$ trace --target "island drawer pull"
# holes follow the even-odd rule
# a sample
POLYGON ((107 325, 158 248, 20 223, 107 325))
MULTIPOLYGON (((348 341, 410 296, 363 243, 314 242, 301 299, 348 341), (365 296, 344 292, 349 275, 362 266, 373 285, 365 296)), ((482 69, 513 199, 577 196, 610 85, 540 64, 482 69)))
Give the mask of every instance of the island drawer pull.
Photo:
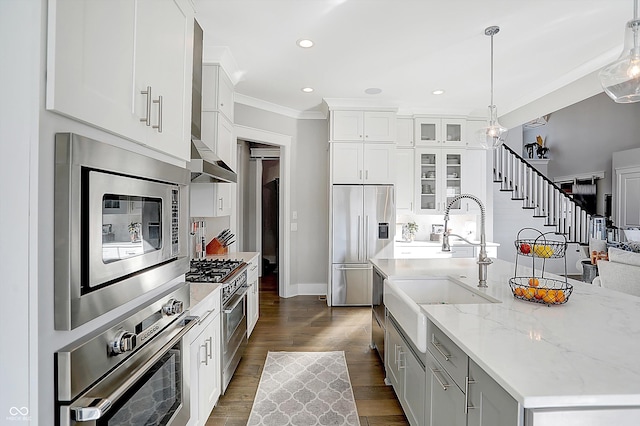
POLYGON ((406 363, 407 362, 402 362, 403 358, 406 361, 406 357, 404 357, 405 353, 401 350, 399 351, 398 364, 398 370, 400 370, 405 369, 406 365, 406 363))
POLYGON ((446 361, 450 361, 451 355, 444 352, 444 351, 440 348, 444 346, 436 340, 434 335, 433 337, 432 335, 432 344, 445 360, 446 361))
POLYGON ((442 375, 442 371, 440 370, 434 370, 433 368, 429 367, 429 369, 439 384, 440 384, 444 391, 447 391, 447 388, 451 386, 450 384, 447 384, 442 381, 438 376, 437 373, 441 373, 442 375))
POLYGON ((465 378, 465 398, 464 409, 464 413, 467 414, 469 409, 474 409, 477 407, 475 407, 469 403, 469 385, 472 384, 477 383, 473 380, 471 380, 467 375, 465 378))

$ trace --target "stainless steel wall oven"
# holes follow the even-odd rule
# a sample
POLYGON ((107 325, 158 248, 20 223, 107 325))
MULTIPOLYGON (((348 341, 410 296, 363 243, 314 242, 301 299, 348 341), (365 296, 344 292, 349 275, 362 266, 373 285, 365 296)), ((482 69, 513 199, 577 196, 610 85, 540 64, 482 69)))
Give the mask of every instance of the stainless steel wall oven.
POLYGON ((190 418, 189 381, 189 343, 184 336, 197 322, 197 317, 188 317, 189 297, 189 285, 185 284, 180 288, 162 296, 159 300, 143 308, 115 326, 88 340, 73 344, 57 352, 55 358, 57 414, 56 424, 63 426, 80 424, 85 425, 185 425, 190 418))
POLYGON ((73 329, 159 286, 189 270, 188 247, 188 213, 190 172, 186 169, 74 134, 56 134, 55 199, 55 328, 61 330, 73 329))

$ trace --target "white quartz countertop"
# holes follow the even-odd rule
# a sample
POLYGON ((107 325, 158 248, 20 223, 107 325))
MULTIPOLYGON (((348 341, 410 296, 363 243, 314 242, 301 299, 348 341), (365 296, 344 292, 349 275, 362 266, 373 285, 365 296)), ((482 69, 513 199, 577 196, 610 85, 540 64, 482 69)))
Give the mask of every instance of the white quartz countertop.
POLYGON ((190 308, 193 309, 203 300, 205 299, 218 288, 221 284, 213 283, 189 283, 190 291, 190 308))
MULTIPOLYGON (((514 275, 514 264, 496 259, 488 269, 488 288, 481 290, 503 303, 469 305, 419 305, 426 316, 446 334, 525 408, 607 406, 640 406, 640 298, 569 279, 574 286, 573 292, 566 304, 550 306, 514 299, 507 280, 514 275)), ((475 259, 377 259, 370 262, 390 279, 426 276, 435 277, 452 276, 470 286, 477 287, 478 267, 475 259)))
MULTIPOLYGON (((394 243, 396 246, 405 247, 441 247, 443 242, 439 241, 415 240, 413 241, 395 240, 394 243)), ((473 246, 466 242, 455 238, 456 237, 450 237, 450 246, 473 246)), ((498 243, 492 242, 488 242, 485 244, 489 247, 498 247, 501 245, 498 243)), ((479 244, 479 241, 473 241, 471 242, 479 244)))

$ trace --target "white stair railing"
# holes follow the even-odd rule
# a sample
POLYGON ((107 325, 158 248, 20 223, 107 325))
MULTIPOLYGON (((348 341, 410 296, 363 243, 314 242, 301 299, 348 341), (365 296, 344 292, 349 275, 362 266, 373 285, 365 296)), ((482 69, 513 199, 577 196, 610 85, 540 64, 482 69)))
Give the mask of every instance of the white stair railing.
POLYGON ((583 204, 576 201, 550 180, 542 174, 508 146, 503 145, 493 151, 493 178, 494 182, 500 183, 500 191, 510 191, 514 200, 521 200, 525 209, 532 209, 534 217, 540 217, 545 218, 545 226, 554 227, 556 233, 564 235, 568 242, 583 244, 588 244, 588 225, 591 217, 586 211, 583 204))

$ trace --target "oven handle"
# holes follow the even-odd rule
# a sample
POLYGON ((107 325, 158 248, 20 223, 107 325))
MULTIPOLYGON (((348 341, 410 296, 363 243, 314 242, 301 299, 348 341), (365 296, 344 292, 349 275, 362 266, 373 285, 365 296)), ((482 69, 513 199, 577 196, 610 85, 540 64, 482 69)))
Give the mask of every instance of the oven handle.
POLYGON ((246 287, 242 287, 242 290, 239 290, 232 298, 236 298, 235 302, 233 302, 232 306, 223 310, 223 313, 228 314, 230 314, 236 308, 239 303, 241 303, 245 296, 247 291, 246 292, 246 287))
POLYGON ((103 398, 99 398, 85 397, 87 404, 86 406, 77 406, 70 409, 73 417, 76 422, 83 422, 100 419, 119 398, 165 354, 170 349, 187 333, 198 323, 199 317, 195 316, 188 316, 183 319, 185 324, 168 343, 164 344, 158 351, 133 374, 129 377, 109 395, 103 398))

